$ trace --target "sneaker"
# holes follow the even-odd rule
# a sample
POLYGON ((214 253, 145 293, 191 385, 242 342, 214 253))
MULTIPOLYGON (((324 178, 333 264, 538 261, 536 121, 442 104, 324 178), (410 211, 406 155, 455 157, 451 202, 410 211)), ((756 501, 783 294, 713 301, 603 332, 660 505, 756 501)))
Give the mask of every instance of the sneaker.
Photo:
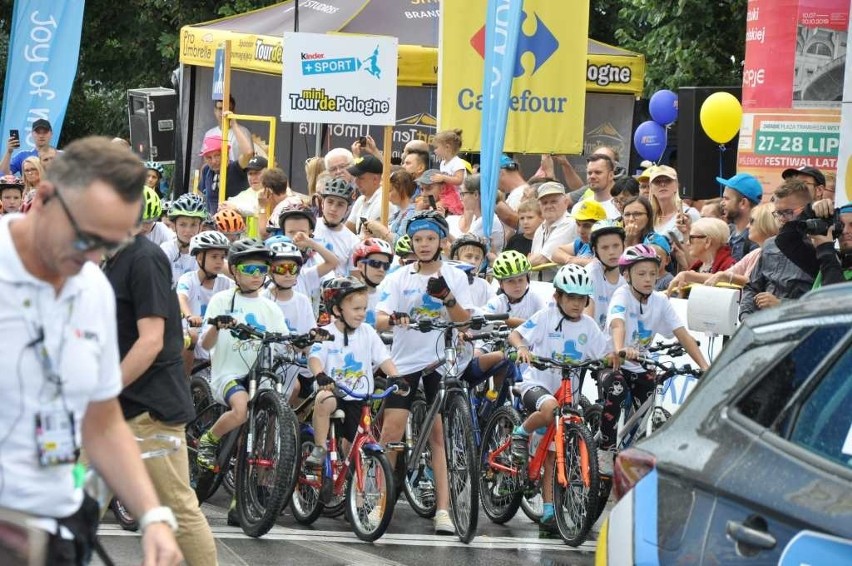
POLYGON ((511 440, 511 453, 513 461, 520 464, 526 463, 529 453, 529 436, 513 432, 511 440))
POLYGON ((610 450, 598 449, 597 455, 598 457, 598 471, 600 476, 612 477, 613 473, 614 461, 616 454, 614 450, 610 450))
POLYGON ((456 533, 454 524, 447 510, 438 510, 435 515, 434 520, 435 530, 436 534, 444 534, 453 535, 456 533))
POLYGON ((381 521, 383 517, 383 511, 379 503, 368 513, 367 518, 372 528, 377 528, 381 521))
POLYGON ((240 527, 241 525, 238 512, 236 506, 236 500, 232 498, 231 504, 228 511, 227 518, 227 525, 234 527, 240 527))
POLYGON ((207 470, 214 470, 216 465, 218 442, 213 440, 212 436, 210 431, 206 431, 199 440, 197 451, 196 460, 198 467, 207 470))
POLYGON ((319 467, 323 465, 325 461, 327 453, 326 447, 319 446, 315 446, 305 462, 308 466, 319 467))
POLYGON ((556 525, 555 515, 552 515, 546 518, 542 518, 539 522, 539 538, 552 538, 560 536, 557 524, 556 525))

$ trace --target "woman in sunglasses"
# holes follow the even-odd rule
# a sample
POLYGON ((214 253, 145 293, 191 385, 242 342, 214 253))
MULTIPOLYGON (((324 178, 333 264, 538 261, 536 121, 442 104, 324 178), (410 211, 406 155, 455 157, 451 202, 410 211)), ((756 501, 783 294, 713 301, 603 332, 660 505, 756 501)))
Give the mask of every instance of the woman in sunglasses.
MULTIPOLYGON (((205 315, 206 319, 201 341, 202 347, 211 351, 211 390, 216 401, 230 407, 200 439, 197 458, 198 466, 203 470, 212 470, 215 464, 218 443, 224 435, 243 424, 247 417, 248 394, 245 385, 245 378, 256 359, 257 351, 252 348, 247 349, 239 348, 238 340, 229 332, 223 331, 237 323, 244 323, 263 331, 289 333, 283 313, 274 302, 260 295, 270 268, 271 251, 258 242, 247 238, 232 243, 228 252, 229 269, 237 288, 216 293, 210 300, 205 315)), ((234 525, 235 505, 233 501, 228 519, 229 525, 234 525)))
POLYGON ((393 249, 389 243, 379 238, 368 238, 355 247, 353 254, 353 266, 352 275, 364 282, 367 286, 368 292, 368 304, 365 322, 374 327, 376 320, 376 305, 378 304, 380 294, 376 292, 378 287, 384 280, 392 263, 394 255, 393 249))

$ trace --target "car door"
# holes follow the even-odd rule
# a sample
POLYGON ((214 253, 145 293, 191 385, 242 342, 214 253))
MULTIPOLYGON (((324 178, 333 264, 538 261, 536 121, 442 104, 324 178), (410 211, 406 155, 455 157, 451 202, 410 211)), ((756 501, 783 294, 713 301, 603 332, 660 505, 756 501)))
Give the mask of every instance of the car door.
POLYGON ((704 564, 777 564, 786 546, 804 528, 852 539, 852 408, 852 325, 846 316, 841 318, 793 322, 802 325, 801 339, 794 343, 747 387, 730 397, 730 405, 722 412, 731 438, 749 437, 750 442, 744 443, 741 456, 731 462, 715 483, 716 495, 702 553, 704 564))

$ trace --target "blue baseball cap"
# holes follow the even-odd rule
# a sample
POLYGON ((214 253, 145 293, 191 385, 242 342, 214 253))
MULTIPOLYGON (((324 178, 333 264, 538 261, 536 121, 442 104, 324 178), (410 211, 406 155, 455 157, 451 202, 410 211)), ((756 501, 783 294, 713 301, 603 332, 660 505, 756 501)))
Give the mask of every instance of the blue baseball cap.
POLYGON ((722 185, 731 188, 739 193, 744 197, 754 204, 758 204, 762 201, 763 191, 762 184, 753 176, 747 173, 741 173, 727 179, 716 177, 716 181, 722 185))
POLYGON ((658 246, 670 256, 672 252, 671 244, 668 238, 661 234, 655 232, 651 232, 646 235, 643 242, 645 244, 658 246))
POLYGON ((517 169, 518 165, 516 161, 507 155, 503 153, 500 160, 500 169, 517 169))
POLYGON ((852 203, 847 203, 847 204, 840 207, 840 213, 843 214, 852 213, 852 203))

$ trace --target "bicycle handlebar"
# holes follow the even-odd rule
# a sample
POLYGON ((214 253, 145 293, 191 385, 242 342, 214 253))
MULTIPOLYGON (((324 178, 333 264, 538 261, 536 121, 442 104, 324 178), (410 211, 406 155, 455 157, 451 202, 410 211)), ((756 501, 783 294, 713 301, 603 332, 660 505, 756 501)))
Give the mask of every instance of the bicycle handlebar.
POLYGON ((486 341, 504 340, 513 332, 509 329, 499 329, 485 332, 476 333, 464 336, 466 341, 475 341, 479 340, 486 341))
MULTIPOLYGON (((319 328, 313 329, 305 334, 290 334, 270 332, 264 332, 244 323, 236 323, 226 328, 232 333, 235 338, 244 340, 255 339, 268 343, 291 343, 298 348, 306 348, 312 344, 324 341, 330 341, 334 338, 326 331, 319 328)), ((216 326, 221 322, 223 322, 222 317, 208 318, 206 323, 216 326)), ((233 321, 233 318, 226 315, 222 315, 228 318, 233 321)))
POLYGON ((421 319, 413 323, 414 328, 421 332, 429 332, 433 330, 442 330, 455 329, 469 327, 475 330, 479 330, 489 322, 504 321, 509 318, 508 313, 495 313, 497 314, 476 315, 465 321, 459 322, 446 321, 435 319, 421 319))
MULTIPOLYGON (((605 360, 597 360, 593 359, 580 362, 565 362, 549 358, 532 355, 530 364, 537 369, 543 370, 549 367, 568 370, 575 369, 583 369, 587 368, 596 369, 601 369, 607 366, 605 360)), ((518 362, 517 352, 510 352, 507 357, 510 361, 514 363, 518 362)))
POLYGON ((350 396, 362 401, 373 400, 379 400, 384 399, 392 394, 397 394, 405 397, 410 394, 410 388, 405 381, 397 378, 388 378, 387 381, 388 386, 381 394, 371 393, 364 394, 355 392, 344 385, 339 383, 334 384, 335 394, 338 396, 350 396), (345 395, 340 395, 341 392, 345 395))
MULTIPOLYGON (((694 368, 688 363, 681 366, 677 366, 672 362, 662 363, 655 359, 645 356, 638 356, 635 360, 631 360, 646 368, 653 368, 661 370, 662 374, 657 378, 667 379, 676 375, 689 374, 697 378, 702 376, 704 372, 699 368, 694 368)), ((624 351, 622 350, 617 353, 623 357, 624 351)))

